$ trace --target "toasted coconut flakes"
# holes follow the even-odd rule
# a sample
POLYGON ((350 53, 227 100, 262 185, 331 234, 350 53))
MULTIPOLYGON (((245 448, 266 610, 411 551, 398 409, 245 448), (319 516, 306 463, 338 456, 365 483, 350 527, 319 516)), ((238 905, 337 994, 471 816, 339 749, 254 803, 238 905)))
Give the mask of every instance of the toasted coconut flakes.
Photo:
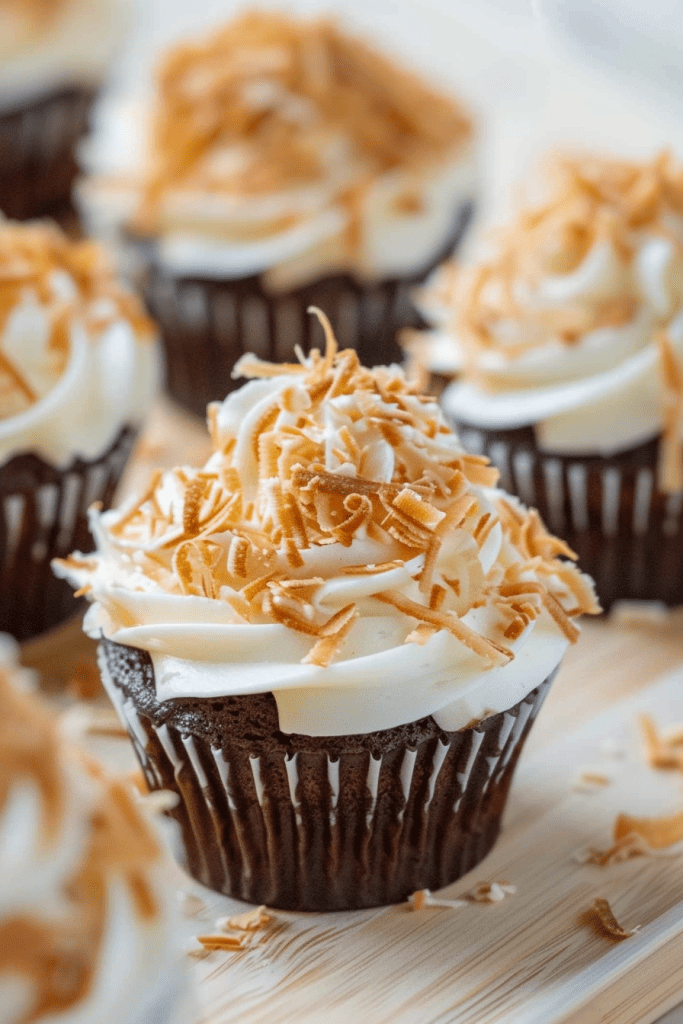
POLYGON ((588 911, 581 915, 581 921, 593 927, 599 934, 618 941, 631 937, 641 929, 639 925, 629 930, 620 925, 615 916, 607 899, 597 897, 588 911))
POLYGON ((378 421, 374 418, 370 417, 368 421, 376 425, 389 445, 394 448, 398 448, 401 444, 403 440, 403 436, 401 428, 397 425, 389 421, 381 420, 378 421))
POLYGON ((251 610, 249 604, 238 595, 232 595, 228 594, 224 598, 227 604, 229 604, 237 614, 239 618, 247 622, 251 621, 251 610))
POLYGON ((287 537, 285 544, 285 551, 288 563, 290 567, 296 569, 300 568, 304 565, 304 561, 293 539, 287 537))
POLYGON ((467 901, 463 899, 449 900, 435 898, 429 889, 423 889, 415 892, 408 897, 408 905, 412 911, 418 912, 427 907, 454 909, 467 906, 467 901))
POLYGON ((351 604, 337 613, 320 629, 321 637, 302 661, 303 664, 314 664, 324 668, 331 663, 343 641, 350 631, 359 615, 355 604, 351 604))
POLYGON ((683 770, 683 751, 678 743, 664 740, 660 735, 652 718, 644 713, 638 717, 643 738, 645 758, 650 766, 657 769, 676 769, 683 770))
POLYGON ((278 580, 278 587, 282 588, 288 591, 300 589, 313 588, 323 585, 326 581, 321 577, 305 577, 307 578, 284 580, 278 580))
POLYGON ((427 897, 430 891, 426 890, 418 890, 409 897, 409 903, 412 909, 417 912, 423 909, 427 904, 427 897))
POLYGON ((634 833, 630 833, 615 842, 610 847, 603 849, 589 847, 576 853, 573 858, 578 864, 603 867, 619 863, 635 857, 646 855, 651 851, 642 838, 634 833))
POLYGON ((214 450, 218 450, 220 434, 218 423, 218 418, 220 410, 220 404, 217 402, 211 402, 207 407, 207 424, 212 443, 214 450))
POLYGON ((502 634, 505 639, 513 642, 517 640, 524 632, 528 624, 528 619, 521 617, 517 617, 509 624, 502 634))
POLYGON ((439 610, 443 604, 445 598, 447 594, 447 589, 439 584, 434 584, 430 594, 429 606, 431 610, 439 610))
POLYGON ((343 575, 372 575, 381 574, 404 565, 403 560, 395 560, 390 562, 374 564, 347 566, 340 570, 343 575))
MULTIPOLYGON (((398 484, 388 484, 363 478, 358 476, 350 477, 342 474, 329 472, 324 467, 316 465, 312 469, 307 469, 301 466, 294 466, 292 470, 292 482, 295 487, 303 488, 312 485, 319 490, 344 496, 355 493, 378 497, 382 494, 389 499, 404 489, 404 485, 398 484)), ((418 490, 414 484, 413 489, 418 490)))
POLYGON ((438 630, 435 626, 425 623, 421 623, 406 636, 404 643, 414 643, 422 647, 438 630))
POLYGON ((613 832, 615 841, 630 834, 639 835, 644 839, 648 846, 654 849, 663 849, 677 844, 683 840, 683 811, 673 815, 653 818, 636 818, 626 814, 620 814, 615 823, 613 832))
POLYGON ((572 785, 572 789, 579 792, 587 792, 592 793, 611 784, 611 779, 607 776, 603 774, 590 772, 582 772, 572 785))
POLYGON ((394 497, 392 504, 394 508, 398 509, 423 528, 433 531, 444 518, 446 514, 432 506, 407 486, 394 497))
POLYGON ((557 600, 550 593, 546 592, 542 596, 543 603, 545 607, 560 628, 564 633, 571 644, 576 643, 580 634, 578 628, 573 624, 565 611, 557 600))
POLYGON ((200 513, 201 505, 205 495, 206 489, 206 481, 196 477, 188 486, 185 492, 183 510, 183 529, 185 538, 193 538, 200 532, 200 513))
POLYGON ((239 915, 221 918, 216 921, 216 928, 222 931, 227 931, 232 930, 250 932, 261 930, 269 926, 274 921, 274 915, 268 911, 265 905, 261 905, 251 910, 239 915))
POLYGON ((499 902, 505 899, 507 895, 514 895, 517 891, 517 887, 506 882, 485 882, 477 883, 475 888, 466 894, 465 897, 468 901, 475 902, 485 902, 494 903, 499 902))
MULTIPOLYGON (((174 592, 225 601, 242 621, 274 621, 315 639, 306 661, 325 666, 336 656, 359 611, 351 606, 321 624, 311 588, 327 577, 294 579, 305 566, 302 549, 336 544, 350 547, 358 533, 386 546, 390 537, 399 542, 402 558, 376 565, 348 566, 337 570, 344 575, 382 575, 418 554, 424 557, 411 574, 422 597, 412 602, 399 591, 385 590, 377 596, 417 622, 405 641, 424 644, 434 633, 444 628, 490 665, 505 665, 514 655, 503 642, 516 640, 540 612, 542 598, 557 622, 572 639, 577 634, 570 617, 588 601, 578 576, 569 578, 558 599, 549 595, 541 582, 522 582, 521 576, 561 577, 568 548, 551 538, 538 518, 500 500, 498 514, 482 511, 469 478, 488 483, 496 477, 485 459, 455 453, 444 463, 434 458, 427 441, 446 429, 394 370, 365 371, 354 354, 338 353, 328 325, 324 325, 328 339, 324 357, 315 348, 295 370, 300 379, 271 400, 249 432, 253 442, 246 457, 258 459, 258 491, 244 497, 232 437, 212 458, 210 471, 175 470, 157 478, 151 491, 119 520, 121 545, 129 549, 143 538, 152 539, 135 567, 174 592), (358 440, 367 429, 369 418, 392 425, 402 437, 385 469, 394 473, 390 483, 369 478, 384 472, 374 465, 368 476, 359 475, 369 442, 358 440), (506 569, 497 563, 485 576, 476 550, 498 523, 517 552, 506 569), (320 405, 330 394, 355 400, 336 405, 343 423, 333 456, 320 431, 320 405), (483 636, 461 621, 468 610, 484 605, 496 611, 491 636, 483 636), (445 577, 439 558, 443 540, 457 530, 454 578, 445 577), (325 462, 345 460, 333 473, 325 462), (288 424, 280 425, 281 412, 287 408, 288 424), (563 607, 568 593, 573 595, 572 608, 563 607)), ((211 420, 218 434, 216 413, 211 420)))
POLYGON ((659 347, 660 365, 665 401, 663 438, 660 447, 659 472, 659 484, 664 493, 675 493, 683 490, 683 371, 668 335, 662 331, 657 334, 656 339, 659 347))
POLYGON ((426 551, 424 565, 420 577, 419 588, 421 592, 426 594, 430 593, 432 578, 440 548, 447 533, 460 527, 468 514, 477 503, 476 497, 469 495, 463 495, 455 500, 435 529, 426 551))
POLYGON ((250 603, 267 587, 268 583, 277 579, 278 575, 277 571, 272 571, 258 578, 247 584, 241 589, 240 593, 244 600, 250 603))
POLYGON ((250 546, 248 541, 243 536, 234 536, 231 540, 228 551, 227 562, 227 568, 230 575, 241 578, 247 577, 247 558, 250 546))
POLYGON ((331 367, 338 349, 336 339, 330 322, 327 316, 322 310, 317 307, 312 305, 307 308, 308 313, 316 316, 323 328, 325 337, 326 347, 324 359, 326 364, 331 367))
POLYGON ((498 481, 500 475, 498 470, 494 467, 490 465, 490 460, 484 456, 476 456, 467 454, 462 457, 462 471, 469 482, 476 485, 487 487, 494 487, 498 481))
POLYGON ((683 726, 677 725, 666 729, 664 736, 665 743, 671 747, 683 747, 683 726))
POLYGON ((281 449, 278 434, 272 431, 258 435, 258 470, 260 478, 264 480, 278 477, 278 465, 281 449))
POLYGON ((196 936, 195 943, 191 945, 187 952, 191 955, 196 955, 204 952, 227 951, 241 951, 248 947, 250 943, 249 937, 246 933, 232 935, 221 933, 212 934, 209 933, 196 936))
POLYGON ((446 629, 477 655, 495 664, 502 665, 512 660, 514 656, 512 652, 498 645, 493 641, 478 634, 454 615, 429 609, 405 597, 399 591, 384 591, 373 596, 377 599, 391 605, 404 614, 435 626, 439 629, 446 629))
POLYGON ((344 499, 343 506, 348 515, 347 519, 337 527, 333 527, 334 536, 345 546, 350 546, 355 533, 368 522, 373 512, 373 506, 371 500, 366 495, 350 494, 344 499))

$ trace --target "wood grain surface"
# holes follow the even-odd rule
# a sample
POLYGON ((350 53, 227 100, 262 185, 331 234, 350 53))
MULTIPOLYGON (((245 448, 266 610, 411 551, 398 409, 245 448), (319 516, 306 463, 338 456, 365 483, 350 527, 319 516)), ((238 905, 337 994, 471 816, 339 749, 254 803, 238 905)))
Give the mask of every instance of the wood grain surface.
MULTIPOLYGON (((662 726, 683 722, 683 615, 626 610, 607 621, 585 623, 580 643, 569 653, 522 757, 509 802, 503 835, 489 857, 470 874, 438 895, 452 900, 468 892, 480 881, 506 880, 517 889, 498 904, 469 903, 459 908, 428 907, 417 913, 404 906, 353 913, 310 915, 277 912, 269 930, 256 933, 250 948, 234 953, 210 953, 192 961, 201 1024, 464 1024, 647 1024, 683 998, 683 859, 642 857, 606 868, 578 865, 573 855, 585 845, 608 846, 613 819, 621 811, 650 816, 683 808, 683 775, 645 767, 636 722, 638 713, 646 709, 662 726), (583 915, 597 895, 608 898, 622 924, 641 927, 635 936, 617 944, 583 922, 583 915), (590 793, 573 788, 583 771, 602 773, 610 782, 590 793)), ((204 427, 164 403, 159 404, 124 486, 124 492, 140 487, 151 467, 199 462, 209 451, 204 427)), ((43 673, 48 684, 59 691, 79 662, 93 658, 94 649, 76 619, 53 633, 23 646, 23 660, 43 673)), ((183 888, 202 897, 186 920, 189 934, 210 928, 215 917, 245 908, 183 880, 183 888)), ((96 743, 98 754, 118 767, 131 760, 126 740, 96 743)))

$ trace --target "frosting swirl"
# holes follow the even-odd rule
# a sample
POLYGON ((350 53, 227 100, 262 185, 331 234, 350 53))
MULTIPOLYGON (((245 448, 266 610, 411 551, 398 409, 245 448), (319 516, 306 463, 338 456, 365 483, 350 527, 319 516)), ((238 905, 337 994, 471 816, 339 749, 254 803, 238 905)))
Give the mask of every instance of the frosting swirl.
POLYGON ((138 424, 145 414, 158 380, 158 355, 153 326, 144 313, 138 300, 118 281, 102 249, 91 242, 70 242, 55 225, 41 222, 21 224, 0 220, 0 459, 4 461, 22 451, 35 450, 57 463, 67 462, 75 456, 92 457, 105 450, 125 423, 138 424))
POLYGON ((577 633, 574 617, 598 610, 590 581, 561 556, 572 556, 565 544, 548 534, 538 516, 494 488, 498 473, 483 458, 467 454, 444 422, 435 400, 418 395, 397 367, 364 369, 351 349, 338 353, 328 323, 326 355, 315 351, 298 365, 271 365, 245 355, 234 373, 255 378, 208 411, 215 452, 201 470, 181 469, 155 475, 146 493, 119 511, 90 513, 98 552, 54 563, 56 571, 84 590, 92 602, 86 629, 152 653, 160 698, 274 691, 283 731, 330 735, 386 728, 434 713, 455 729, 500 703, 505 710, 546 678, 577 633))
POLYGON ((82 85, 88 88, 99 86, 103 75, 120 43, 127 18, 126 11, 129 0, 13 0, 0 0, 0 109, 10 109, 52 91, 82 85))
POLYGON ((425 298, 439 329, 431 345, 448 336, 455 369, 461 369, 462 377, 445 396, 446 409, 458 420, 494 429, 534 425, 539 447, 550 452, 611 455, 665 433, 664 465, 679 469, 661 474, 667 490, 683 487, 680 435, 683 416, 683 169, 666 153, 639 164, 593 156, 556 157, 545 202, 521 211, 515 220, 491 240, 489 250, 472 266, 446 266, 425 298))
POLYGON ((427 267, 452 234, 459 205, 472 197, 471 121, 458 105, 327 19, 305 20, 271 12, 248 12, 206 38, 170 49, 160 64, 149 130, 151 143, 131 181, 94 178, 81 184, 80 197, 95 226, 108 216, 124 216, 141 235, 157 239, 160 262, 181 273, 240 278, 265 271, 266 285, 279 290, 326 273, 350 271, 360 278, 386 277, 427 267), (124 195, 123 210, 106 213, 118 186, 124 195))
POLYGON ((53 715, 21 687, 22 678, 7 638, 2 638, 0 687, 0 1019, 3 1024, 56 1021, 72 1024, 96 1021, 100 1024, 144 1020, 144 1012, 163 995, 159 986, 168 983, 168 962, 174 959, 175 929, 163 882, 164 869, 159 842, 152 827, 135 804, 127 786, 112 778, 61 739, 53 715))

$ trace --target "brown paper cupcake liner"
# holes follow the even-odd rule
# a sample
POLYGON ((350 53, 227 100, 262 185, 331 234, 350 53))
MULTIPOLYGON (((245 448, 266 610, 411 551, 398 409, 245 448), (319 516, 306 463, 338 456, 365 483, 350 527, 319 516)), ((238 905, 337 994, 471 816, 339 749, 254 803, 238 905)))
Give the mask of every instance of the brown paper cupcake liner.
POLYGON ((362 363, 369 366, 402 361, 402 352, 395 339, 400 328, 424 326, 410 298, 414 287, 457 248, 471 218, 474 205, 470 201, 459 209, 453 232, 432 263, 416 275, 363 286, 348 275, 334 275, 278 295, 267 291, 260 276, 228 281, 172 276, 162 270, 154 260, 153 246, 133 242, 147 268, 139 285, 151 315, 159 326, 166 355, 168 393, 180 404, 204 418, 209 401, 219 400, 242 383, 230 377, 235 362, 247 351, 272 362, 294 361, 296 345, 306 352, 313 347, 321 347, 320 325, 306 310, 316 305, 328 315, 341 348, 356 348, 362 363))
POLYGON ((97 94, 92 88, 74 86, 60 90, 0 113, 0 210, 8 217, 21 220, 47 215, 67 220, 73 212, 71 205, 71 188, 78 171, 75 155, 76 144, 88 129, 90 112, 97 94))
POLYGON ((281 734, 273 694, 200 700, 156 701, 153 665, 147 652, 103 640, 100 646, 100 665, 105 686, 132 740, 150 788, 174 790, 181 799, 173 814, 182 832, 183 858, 187 871, 206 886, 245 901, 291 910, 340 910, 398 903, 420 888, 439 889, 463 875, 483 859, 496 840, 514 769, 527 735, 549 689, 555 672, 511 709, 456 732, 443 732, 430 717, 404 726, 363 735, 324 738, 281 734))
POLYGON ((92 550, 94 544, 87 523, 87 510, 92 501, 101 501, 104 507, 111 505, 116 487, 135 442, 138 430, 126 425, 109 449, 97 459, 90 461, 75 459, 65 470, 55 467, 33 453, 17 455, 0 467, 0 631, 12 633, 18 640, 24 640, 56 625, 78 611, 82 604, 75 599, 72 587, 52 574, 50 562, 53 557, 65 557, 76 549, 85 552, 92 550))
POLYGON ((458 422, 454 423, 464 445, 474 453, 487 455, 501 472, 501 487, 519 496, 524 503, 537 509, 552 532, 563 538, 578 555, 580 568, 593 577, 602 606, 607 611, 616 600, 659 601, 671 606, 683 604, 683 493, 664 494, 657 488, 658 439, 610 457, 551 455, 538 451, 532 427, 490 432, 458 422))

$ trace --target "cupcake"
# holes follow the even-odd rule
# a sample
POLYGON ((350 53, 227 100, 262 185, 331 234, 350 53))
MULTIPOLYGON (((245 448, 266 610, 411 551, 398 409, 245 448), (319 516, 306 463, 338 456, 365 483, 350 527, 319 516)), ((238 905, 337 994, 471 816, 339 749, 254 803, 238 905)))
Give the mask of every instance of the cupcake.
POLYGON ((130 132, 127 112, 111 143, 89 159, 101 172, 81 182, 78 202, 93 232, 124 232, 143 268, 142 286, 150 311, 160 325, 167 354, 169 391, 176 400, 203 417, 208 401, 236 386, 229 374, 238 358, 248 351, 277 362, 291 360, 297 345, 307 353, 313 338, 308 305, 324 306, 341 340, 370 365, 400 356, 395 340, 396 330, 416 321, 409 290, 456 247, 471 213, 474 181, 472 122, 460 105, 423 83, 420 79, 327 19, 305 20, 266 11, 246 13, 207 38, 168 51, 159 68, 149 127, 130 132), (124 135, 149 140, 147 151, 131 156, 128 173, 120 150, 124 135))
POLYGON ((54 625, 78 609, 70 588, 51 574, 50 559, 90 544, 86 510, 93 501, 109 506, 156 387, 159 355, 153 331, 137 300, 119 284, 100 247, 88 242, 71 243, 50 223, 19 224, 0 220, 0 628, 22 640, 54 625))
POLYGON ((443 396, 444 411, 469 450, 489 456, 501 471, 503 485, 532 507, 578 553, 581 566, 594 578, 603 608, 621 599, 683 603, 683 451, 683 168, 665 153, 647 162, 636 163, 582 154, 554 158, 544 201, 532 204, 490 241, 487 250, 470 266, 448 267, 440 274, 442 311, 435 328, 436 348, 443 350, 444 333, 451 337, 452 367, 461 373, 443 396))
POLYGON ((468 455, 444 422, 436 402, 412 390, 399 367, 363 369, 354 350, 338 352, 328 323, 326 355, 314 349, 299 365, 273 365, 245 355, 234 371, 251 380, 208 413, 215 452, 201 470, 158 471, 144 495, 117 511, 90 513, 98 551, 58 562, 55 570, 89 595, 86 629, 100 644, 102 680, 129 731, 150 786, 176 790, 188 870, 205 885, 248 901, 297 910, 335 910, 392 903, 421 888, 439 889, 479 863, 495 841, 515 763, 568 644, 577 638, 576 615, 597 610, 590 581, 567 559, 569 548, 547 533, 538 516, 495 488, 497 475, 480 456, 468 455))
POLYGON ((22 687, 22 673, 16 667, 11 649, 2 641, 0 671, 0 1022, 13 1024, 168 1024, 182 988, 176 916, 166 876, 169 872, 157 834, 124 785, 110 777, 61 739, 52 714, 22 687))
POLYGON ((76 175, 75 146, 87 129, 90 110, 122 35, 124 4, 115 0, 0 0, 0 209, 7 216, 22 219, 43 215, 69 213, 72 182, 76 175))

